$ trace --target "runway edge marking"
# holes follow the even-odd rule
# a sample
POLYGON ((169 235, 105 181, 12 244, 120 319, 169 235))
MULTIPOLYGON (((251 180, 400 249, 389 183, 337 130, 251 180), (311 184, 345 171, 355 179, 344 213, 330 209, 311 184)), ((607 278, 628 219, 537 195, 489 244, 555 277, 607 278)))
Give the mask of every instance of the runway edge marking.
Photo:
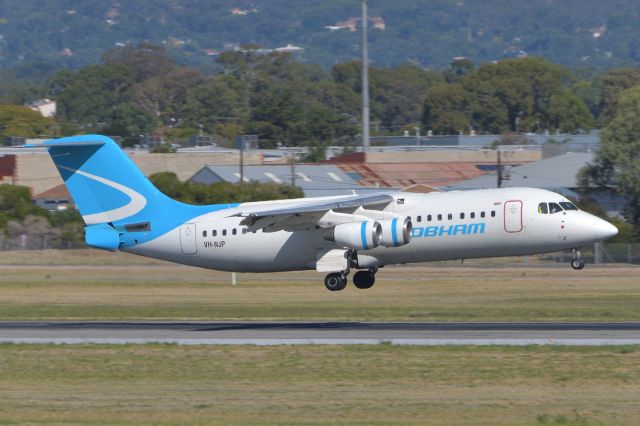
POLYGON ((640 345, 640 339, 602 339, 598 338, 558 339, 438 339, 328 339, 324 338, 312 339, 158 339, 136 338, 0 338, 0 344, 45 344, 68 345, 97 344, 122 345, 133 344, 164 344, 187 345, 244 345, 265 346, 288 345, 379 345, 386 344, 398 346, 488 346, 492 345, 511 346, 545 345, 550 346, 605 346, 640 345))

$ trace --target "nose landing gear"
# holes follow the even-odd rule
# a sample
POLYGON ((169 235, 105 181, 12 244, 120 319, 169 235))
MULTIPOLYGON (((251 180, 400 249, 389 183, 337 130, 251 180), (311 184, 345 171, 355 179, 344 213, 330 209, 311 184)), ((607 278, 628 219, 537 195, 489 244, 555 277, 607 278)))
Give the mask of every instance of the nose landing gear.
POLYGON ((575 270, 580 270, 584 268, 585 266, 585 261, 581 258, 579 249, 574 248, 573 250, 572 248, 572 254, 571 267, 575 270))

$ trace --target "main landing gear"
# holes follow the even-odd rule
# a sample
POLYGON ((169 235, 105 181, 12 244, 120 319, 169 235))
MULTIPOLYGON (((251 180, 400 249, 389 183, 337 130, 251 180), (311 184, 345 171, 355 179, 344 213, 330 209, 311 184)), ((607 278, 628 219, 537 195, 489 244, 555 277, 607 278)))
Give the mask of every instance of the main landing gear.
MULTIPOLYGON (((377 268, 371 268, 368 270, 364 270, 356 272, 353 277, 353 281, 356 288, 361 289, 367 289, 372 287, 375 282, 375 273, 377 272, 377 268)), ((346 287, 348 279, 348 271, 346 272, 329 273, 325 278, 325 285, 328 290, 333 291, 338 291, 342 290, 346 287)))
POLYGON ((585 261, 581 258, 579 249, 574 248, 573 250, 572 248, 572 254, 571 267, 575 270, 580 270, 584 268, 585 266, 585 261))
POLYGON ((370 288, 374 285, 375 281, 375 271, 370 269, 371 270, 359 271, 354 274, 353 281, 356 288, 361 289, 366 289, 370 288))
POLYGON ((325 278, 325 285, 328 290, 333 291, 338 291, 342 290, 346 287, 347 283, 347 275, 341 271, 337 273, 332 273, 328 274, 325 278))

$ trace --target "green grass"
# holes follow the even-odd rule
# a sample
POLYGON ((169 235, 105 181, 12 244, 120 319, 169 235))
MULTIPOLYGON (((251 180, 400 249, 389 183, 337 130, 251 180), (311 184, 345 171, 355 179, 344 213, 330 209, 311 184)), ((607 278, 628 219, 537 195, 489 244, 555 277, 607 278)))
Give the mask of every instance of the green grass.
POLYGON ((132 256, 95 253, 70 254, 63 259, 58 252, 38 253, 8 253, 0 262, 0 289, 0 320, 312 320, 397 321, 640 321, 640 288, 637 284, 637 267, 593 267, 577 272, 564 265, 556 267, 521 267, 507 261, 504 266, 479 263, 422 265, 411 267, 387 267, 378 272, 376 285, 370 290, 358 290, 351 286, 341 292, 327 292, 322 283, 323 276, 313 271, 269 274, 238 274, 238 287, 230 286, 231 274, 152 261, 132 256), (120 264, 102 265, 102 260, 118 258, 120 264))
POLYGON ((193 346, 155 345, 101 346, 0 345, 0 424, 38 424, 129 425, 218 424, 361 425, 424 424, 441 425, 636 424, 640 405, 640 346, 587 348, 559 347, 400 347, 384 345, 372 346, 193 346))

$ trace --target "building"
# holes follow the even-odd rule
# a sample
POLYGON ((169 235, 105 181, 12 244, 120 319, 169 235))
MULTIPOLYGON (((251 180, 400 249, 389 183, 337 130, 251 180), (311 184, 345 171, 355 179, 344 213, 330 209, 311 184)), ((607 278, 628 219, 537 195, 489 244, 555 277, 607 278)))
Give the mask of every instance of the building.
POLYGON ((34 196, 33 199, 34 203, 39 207, 46 209, 53 212, 67 209, 69 206, 73 205, 73 200, 65 185, 61 184, 34 196))
POLYGON ((54 101, 47 99, 42 99, 29 104, 28 105, 29 108, 35 111, 40 112, 43 117, 52 117, 56 115, 57 105, 56 101, 54 101))
MULTIPOLYGON (((335 165, 311 165, 303 164, 294 166, 294 175, 292 180, 292 167, 288 165, 257 165, 244 167, 244 182, 256 181, 263 183, 289 184, 293 183, 302 189, 306 197, 312 197, 353 194, 355 192, 371 192, 371 189, 360 188, 356 180, 335 165)), ((240 171, 239 166, 221 166, 207 165, 194 174, 188 181, 206 184, 210 184, 218 182, 227 182, 236 183, 240 181, 240 171)))
POLYGON ((0 155, 0 184, 5 183, 14 183, 15 181, 16 167, 17 163, 16 159, 16 155, 9 154, 7 155, 0 155))
MULTIPOLYGON (((625 198, 616 193, 615 189, 589 188, 580 187, 577 176, 580 170, 593 160, 593 153, 569 153, 526 164, 511 167, 508 179, 502 181, 502 187, 531 187, 545 189, 578 199, 583 196, 587 196, 595 201, 612 217, 620 216, 622 210, 626 204, 625 198)), ((497 176, 495 172, 475 178, 462 181, 446 186, 446 190, 459 190, 493 188, 497 187, 497 176)))
POLYGON ((279 47, 274 49, 275 52, 284 53, 292 53, 292 54, 296 53, 300 53, 304 51, 304 48, 298 46, 292 45, 290 43, 283 47, 279 47))
MULTIPOLYGON (((491 146, 503 137, 502 135, 433 135, 428 131, 426 135, 384 136, 371 136, 372 145, 389 146, 436 146, 485 148, 491 146)), ((545 158, 570 152, 594 152, 599 144, 599 130, 594 130, 588 133, 580 134, 567 134, 563 133, 549 134, 545 133, 539 134, 528 134, 522 135, 523 145, 540 145, 545 158)))

